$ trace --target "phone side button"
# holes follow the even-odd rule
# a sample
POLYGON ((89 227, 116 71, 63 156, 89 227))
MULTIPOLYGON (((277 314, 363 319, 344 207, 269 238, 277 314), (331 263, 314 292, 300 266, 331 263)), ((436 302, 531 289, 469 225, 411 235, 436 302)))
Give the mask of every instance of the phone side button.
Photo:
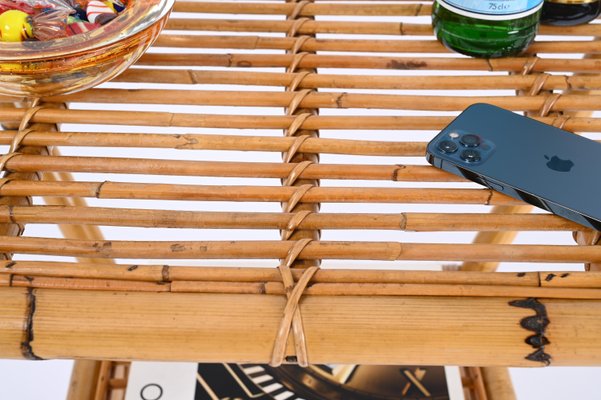
POLYGON ((488 186, 492 189, 500 192, 504 191, 504 187, 500 184, 487 179, 486 182, 488 186))

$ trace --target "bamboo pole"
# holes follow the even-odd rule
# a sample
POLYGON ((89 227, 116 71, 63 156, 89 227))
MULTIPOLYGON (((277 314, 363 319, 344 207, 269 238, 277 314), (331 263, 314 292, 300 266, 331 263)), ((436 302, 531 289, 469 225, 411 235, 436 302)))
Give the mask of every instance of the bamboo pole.
MULTIPOLYGON (((379 15, 386 16, 419 16, 417 15, 429 16, 431 12, 431 6, 426 4, 419 3, 407 4, 383 4, 321 3, 309 3, 303 7, 298 15, 300 17, 323 15, 328 15, 375 16, 379 15)), ((232 2, 200 2, 178 1, 174 8, 174 12, 190 13, 249 14, 272 15, 289 15, 294 11, 296 4, 292 3, 266 3, 250 2, 246 3, 232 2)))
MULTIPOLYGON (((296 139, 292 137, 275 137, 257 136, 197 134, 150 134, 98 132, 36 132, 28 134, 24 140, 24 145, 39 146, 71 146, 149 148, 165 148, 183 150, 228 150, 251 151, 285 152, 295 143, 296 139)), ((300 146, 298 150, 309 153, 322 153, 385 156, 421 156, 425 154, 427 142, 400 142, 334 139, 308 138, 300 146)), ((0 131, 0 144, 10 144, 16 133, 15 131, 0 131)))
MULTIPOLYGON (((0 274, 9 274, 22 276, 72 278, 156 282, 176 281, 231 282, 281 282, 281 274, 274 268, 260 268, 241 265, 240 267, 224 267, 118 264, 114 265, 104 264, 42 261, 1 261, 0 266, 0 274)), ((495 273, 483 272, 376 270, 366 269, 338 269, 334 270, 322 269, 316 272, 310 282, 315 283, 326 283, 441 284, 453 285, 457 284, 480 285, 580 288, 601 288, 601 273, 577 273, 555 272, 557 279, 546 279, 550 273, 544 272, 518 273, 495 273)), ((294 269, 290 272, 296 280, 300 278, 303 271, 294 269)))
MULTIPOLYGON (((541 288, 503 286, 457 285, 400 284, 330 283, 318 283, 305 290, 304 294, 315 296, 362 296, 366 297, 387 296, 413 296, 481 298, 506 296, 520 298, 573 299, 586 300, 601 300, 601 289, 541 288)), ((10 285, 0 285, 0 286, 53 289, 74 290, 114 291, 131 293, 136 292, 163 293, 198 293, 274 295, 283 296, 287 294, 283 282, 252 283, 230 282, 174 281, 167 283, 90 279, 34 277, 26 277, 14 276, 10 285)))
MULTIPOLYGON (((165 33, 161 35, 155 43, 154 47, 179 48, 204 48, 251 49, 255 50, 266 49, 291 50, 296 43, 293 38, 277 37, 268 37, 255 35, 223 36, 225 35, 195 36, 184 34, 165 33)), ((449 53, 449 50, 436 40, 431 39, 421 40, 404 40, 352 39, 321 39, 309 39, 302 44, 299 51, 335 51, 358 52, 423 53, 449 53)), ((601 45, 596 41, 584 40, 564 41, 558 40, 556 41, 535 41, 525 50, 523 54, 549 53, 553 54, 572 53, 598 53, 601 49, 601 45)))
MULTIPOLYGON (((302 108, 367 108, 454 111, 460 111, 473 104, 484 102, 515 111, 539 111, 548 99, 547 95, 522 97, 508 96, 428 96, 346 93, 329 93, 311 92, 302 98, 298 106, 302 108)), ((47 102, 84 102, 107 103, 164 104, 187 105, 286 107, 292 103, 297 93, 293 92, 238 91, 234 92, 226 91, 176 91, 160 89, 131 90, 113 89, 91 89, 86 91, 68 95, 46 98, 47 102)), ((597 110, 601 101, 601 96, 569 94, 561 96, 553 106, 553 110, 573 111, 578 110, 597 110)), ((601 67, 601 59, 598 66, 601 67)))
MULTIPOLYGON (((91 172, 159 175, 204 176, 227 177, 286 178, 301 164, 293 163, 242 162, 208 161, 169 160, 132 158, 86 157, 67 156, 57 157, 52 156, 18 155, 11 158, 6 164, 7 169, 17 172, 51 171, 60 172, 91 172)), ((389 180, 387 181, 450 182, 465 181, 465 179, 430 166, 412 165, 401 165, 317 164, 311 164, 300 173, 299 178, 314 179, 389 180)))
MULTIPOLYGON (((431 25, 427 24, 396 22, 366 22, 322 20, 308 20, 296 29, 300 35, 312 35, 322 33, 341 34, 412 36, 414 35, 429 36, 433 33, 431 25)), ((256 19, 244 20, 233 19, 171 18, 166 25, 165 30, 204 31, 255 32, 288 33, 293 26, 294 20, 260 20, 256 19)), ((601 36, 601 28, 595 24, 589 24, 571 27, 561 27, 541 26, 538 34, 545 35, 570 36, 601 36)))
MULTIPOLYGON (((455 244, 380 242, 335 242, 322 241, 309 243, 299 255, 299 259, 349 259, 382 260, 479 261, 545 262, 570 263, 601 262, 601 248, 596 246, 542 245, 455 244)), ((12 251, 25 254, 39 254, 81 257, 116 258, 181 259, 263 259, 267 258, 284 259, 296 242, 292 241, 232 241, 228 242, 210 241, 95 241, 40 238, 30 237, 24 238, 0 237, 0 251, 12 251)))
MULTIPOLYGON (((179 200, 190 201, 194 200, 280 202, 288 201, 297 189, 292 187, 256 186, 215 186, 159 184, 104 182, 44 182, 10 181, 0 187, 0 196, 20 196, 24 195, 85 197, 107 199, 134 199, 179 200)), ((378 188, 340 187, 315 187, 308 190, 303 197, 304 202, 326 202, 359 203, 365 202, 384 203, 458 204, 505 205, 519 205, 524 203, 489 189, 448 189, 378 188)))
POLYGON ((73 370, 67 395, 67 400, 94 400, 95 393, 98 383, 98 378, 100 371, 100 363, 92 360, 75 360, 74 363, 73 370))
MULTIPOLYGON (((132 293, 35 289, 33 293, 37 303, 31 326, 35 340, 31 343, 34 353, 43 358, 109 358, 184 361, 267 363, 271 355, 271 348, 285 302, 283 296, 167 293, 132 293)), ((524 330, 518 321, 533 314, 532 310, 507 305, 513 298, 407 297, 305 296, 300 306, 308 344, 310 361, 314 363, 434 364, 539 366, 543 363, 526 359, 533 349, 523 340, 532 333, 524 330), (440 335, 441 331, 462 333, 440 335)), ((551 357, 552 365, 597 365, 601 360, 601 347, 595 339, 601 326, 601 302, 542 299, 550 322, 546 335, 552 343, 544 349, 551 357), (588 351, 580 351, 585 342, 588 351)), ((9 298, 24 297, 24 290, 16 288, 1 288, 1 296, 9 298)), ((23 306, 16 321, 8 315, 6 321, 22 323, 23 306)), ((6 341, 17 347, 20 339, 3 337, 6 341)), ((7 357, 7 346, 1 346, 2 356, 7 357)))
MULTIPOLYGON (((431 57, 387 57, 379 56, 367 57, 343 55, 307 55, 299 61, 299 68, 347 68, 409 70, 436 70, 489 71, 518 72, 522 70, 527 62, 528 58, 499 58, 487 60, 471 58, 431 57)), ((171 54, 153 53, 142 56, 136 64, 142 66, 199 66, 257 68, 278 67, 286 67, 293 59, 291 55, 267 54, 201 54, 197 53, 171 54)), ((593 72, 599 69, 601 60, 581 59, 541 58, 533 67, 535 72, 563 72, 567 71, 582 72, 593 72)))
MULTIPOLYGON (((421 75, 409 76, 350 75, 333 75, 312 73, 305 76, 299 84, 299 88, 345 88, 417 90, 461 90, 512 89, 529 90, 535 82, 537 76, 531 75, 481 76, 465 76, 459 79, 455 76, 425 76, 421 75)), ((289 86, 299 73, 247 72, 149 69, 131 68, 113 80, 117 82, 133 82, 140 83, 145 82, 179 84, 225 84, 271 86, 289 86)), ((601 88, 601 78, 597 77, 557 75, 551 75, 543 84, 542 89, 547 90, 555 90, 571 88, 578 90, 584 90, 590 88, 601 88)), ((404 47, 406 42, 402 42, 404 47)))
MULTIPOLYGON (((51 206, 14 207, 0 206, 0 223, 12 221, 23 224, 57 224, 176 228, 221 229, 233 228, 240 229, 285 229, 295 213, 222 212, 179 211, 151 209, 51 206)), ((431 231, 543 231, 550 230, 573 231, 581 226, 558 216, 546 214, 508 214, 474 213, 467 214, 431 213, 362 214, 358 213, 315 213, 307 216, 297 227, 302 230, 341 229, 376 229, 426 232, 431 231)), ((93 238, 88 236, 79 235, 80 238, 93 238)))
POLYGON ((487 399, 494 400, 515 400, 516 396, 514 392, 510 375, 507 368, 499 367, 490 367, 486 368, 481 368, 482 377, 486 393, 487 399))
MULTIPOLYGON (((285 293, 280 276, 274 268, 226 267, 201 267, 158 265, 120 265, 23 261, 15 262, 5 261, 0 270, 3 286, 38 288, 65 288, 76 289, 166 292, 245 293, 281 295, 285 293)), ((388 296, 411 295, 486 297, 502 296, 597 299, 601 294, 601 275, 569 272, 501 273, 406 271, 387 271, 323 270, 314 278, 306 293, 313 295, 340 295, 388 296)), ((302 275, 299 271, 294 271, 293 275, 297 280, 302 275)))
MULTIPOLYGON (((32 119, 34 122, 45 123, 110 124, 168 127, 195 127, 257 129, 287 129, 294 121, 295 117, 289 116, 262 116, 191 114, 162 112, 148 112, 138 111, 134 113, 126 111, 44 109, 37 112, 32 119)), ((450 123, 454 117, 436 116, 358 116, 354 117, 344 116, 311 116, 300 126, 307 129, 347 129, 351 130, 368 129, 379 130, 396 129, 400 126, 408 130, 440 130, 450 123)), ((572 131, 597 132, 601 129, 601 118, 570 118, 565 123, 564 128, 572 131)), ((0 120, 11 122, 21 121, 24 110, 7 110, 0 107, 0 120)), ((547 117, 535 119, 548 124, 556 122, 556 118, 547 117)))

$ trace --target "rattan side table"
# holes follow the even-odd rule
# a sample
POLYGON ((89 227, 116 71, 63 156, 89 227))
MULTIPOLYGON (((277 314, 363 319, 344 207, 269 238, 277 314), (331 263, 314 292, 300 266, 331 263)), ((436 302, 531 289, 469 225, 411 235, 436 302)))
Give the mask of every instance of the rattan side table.
MULTIPOLYGON (((149 54, 109 85, 75 94, 41 99, 34 104, 15 98, 2 97, 0 143, 7 146, 0 165, 6 173, 0 181, 0 354, 1 358, 53 358, 281 363, 448 364, 494 366, 600 365, 601 287, 599 235, 553 215, 530 212, 531 207, 489 189, 481 188, 424 164, 425 143, 467 105, 483 101, 527 114, 549 124, 582 134, 601 133, 601 98, 595 91, 601 89, 600 23, 565 29, 542 27, 537 41, 523 57, 485 60, 452 55, 431 37, 430 2, 390 1, 366 3, 351 1, 178 2, 169 25, 149 54), (581 264, 581 271, 496 273, 496 266, 502 262, 581 264), (574 244, 510 244, 518 231, 574 232, 574 244), (409 240, 372 240, 371 231, 447 233, 447 242, 429 241, 429 233, 414 234, 409 240), (451 263, 445 271, 398 270, 393 261, 451 263), (64 237, 38 237, 28 232, 40 223, 58 226, 64 237), (214 107, 252 107, 253 113, 212 113, 214 107), (212 231, 235 230, 232 240, 212 240, 212 231), (465 243, 461 232, 477 232, 474 243, 465 243), (106 240, 98 227, 118 227, 106 240), (347 230, 353 240, 327 239, 347 230), (343 260, 341 268, 328 268, 328 260, 343 260), (392 261, 385 271, 371 261, 392 261), (378 139, 380 133, 394 135, 394 141, 378 139), (383 203, 390 212, 373 212, 383 203), (235 260, 229 266, 210 260, 235 260)), ((104 363, 105 379, 112 365, 104 363)))

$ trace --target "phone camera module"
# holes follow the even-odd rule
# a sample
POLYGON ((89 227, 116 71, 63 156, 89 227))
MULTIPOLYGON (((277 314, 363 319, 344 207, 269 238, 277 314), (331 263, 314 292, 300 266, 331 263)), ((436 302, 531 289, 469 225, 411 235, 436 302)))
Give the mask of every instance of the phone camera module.
POLYGON ((462 151, 460 155, 460 158, 464 161, 470 163, 477 162, 481 160, 481 156, 479 151, 472 149, 467 149, 463 151, 462 151))
POLYGON ((460 142, 463 146, 468 147, 477 147, 480 145, 481 141, 479 137, 479 136, 471 134, 466 134, 461 137, 460 142))
POLYGON ((456 143, 452 141, 448 140, 442 140, 438 145, 438 149, 442 152, 447 154, 451 154, 456 152, 458 149, 458 147, 456 143))

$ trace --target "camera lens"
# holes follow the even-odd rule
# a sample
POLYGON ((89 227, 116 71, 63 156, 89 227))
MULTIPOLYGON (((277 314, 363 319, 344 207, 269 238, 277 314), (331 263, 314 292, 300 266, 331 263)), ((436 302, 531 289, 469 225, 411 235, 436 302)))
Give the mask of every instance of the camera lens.
POLYGON ((471 134, 467 134, 463 136, 462 136, 460 140, 461 144, 466 147, 475 147, 479 146, 481 142, 479 137, 476 135, 471 134))
POLYGON ((460 158, 465 161, 469 163, 473 162, 477 162, 481 160, 481 156, 479 152, 477 150, 471 149, 467 149, 463 151, 462 151, 460 155, 460 158))
POLYGON ((441 152, 446 153, 452 153, 456 152, 458 148, 457 144, 452 141, 448 140, 443 140, 445 141, 441 141, 438 145, 438 148, 441 152))

